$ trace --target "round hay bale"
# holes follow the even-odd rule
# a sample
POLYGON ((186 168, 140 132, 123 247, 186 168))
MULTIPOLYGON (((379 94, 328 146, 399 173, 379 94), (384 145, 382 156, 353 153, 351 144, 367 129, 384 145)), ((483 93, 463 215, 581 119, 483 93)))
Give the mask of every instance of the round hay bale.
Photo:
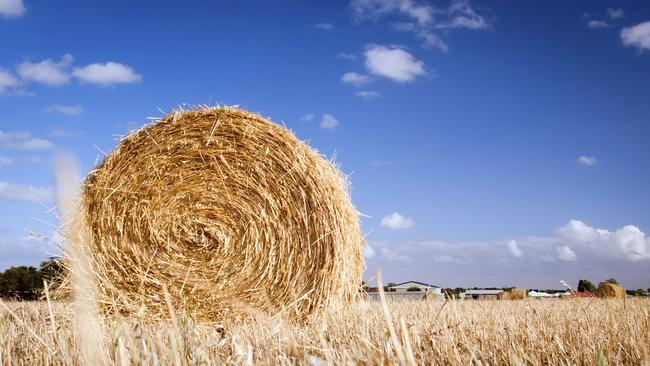
POLYGON ((625 299, 625 289, 618 284, 610 283, 601 283, 595 291, 595 295, 600 298, 608 298, 625 299))
POLYGON ((511 299, 514 300, 521 300, 526 298, 527 297, 527 293, 526 289, 520 288, 515 288, 511 290, 511 299))
POLYGON ((291 318, 303 318, 319 309, 351 300, 358 295, 364 266, 362 251, 364 245, 357 212, 350 199, 347 179, 336 166, 284 128, 260 116, 235 107, 219 107, 175 112, 125 138, 85 180, 81 200, 82 213, 89 236, 84 245, 91 259, 99 296, 98 300, 106 312, 134 313, 144 304, 147 312, 164 316, 167 312, 165 288, 175 306, 182 306, 200 319, 215 320, 260 311, 273 315, 281 312, 291 318))

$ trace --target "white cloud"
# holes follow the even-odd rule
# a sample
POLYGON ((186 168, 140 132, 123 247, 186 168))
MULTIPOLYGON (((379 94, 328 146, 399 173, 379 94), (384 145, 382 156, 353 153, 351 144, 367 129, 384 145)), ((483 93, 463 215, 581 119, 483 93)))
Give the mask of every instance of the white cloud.
POLYGON ((339 121, 333 116, 331 114, 325 113, 322 117, 320 124, 320 128, 325 129, 334 129, 339 125, 339 121))
POLYGON ((342 53, 344 52, 340 53, 336 56, 338 57, 345 60, 351 61, 356 59, 357 57, 357 56, 351 53, 342 53))
POLYGON ((434 33, 431 29, 427 28, 423 28, 412 22, 398 22, 391 25, 395 30, 412 33, 418 38, 422 40, 422 47, 426 49, 433 47, 435 47, 446 53, 448 50, 448 45, 444 42, 440 36, 434 33))
POLYGON ((57 86, 67 84, 69 81, 70 77, 66 69, 71 65, 73 58, 71 54, 65 54, 59 62, 55 62, 51 59, 47 59, 43 61, 34 63, 30 61, 25 61, 19 64, 17 68, 17 72, 21 79, 28 81, 39 83, 52 86, 57 86))
POLYGON ((476 13, 467 0, 455 0, 446 8, 435 8, 423 1, 413 0, 352 0, 351 6, 355 20, 360 21, 368 20, 375 21, 388 17, 401 19, 398 22, 392 21, 391 25, 395 30, 411 33, 423 41, 422 46, 426 48, 436 47, 444 52, 448 52, 448 46, 436 32, 462 28, 475 30, 489 28, 490 24, 485 17, 476 13))
POLYGON ((381 253, 383 257, 389 260, 394 261, 407 261, 410 259, 408 256, 401 254, 393 249, 387 248, 383 247, 385 248, 381 248, 381 253))
POLYGON ((309 122, 313 121, 314 117, 315 117, 313 113, 310 113, 303 116, 302 116, 300 120, 303 122, 309 122))
POLYGON ((489 28, 489 25, 485 18, 474 11, 467 0, 454 0, 448 10, 448 14, 451 16, 451 20, 437 25, 436 28, 466 28, 475 30, 489 28))
POLYGON ((359 20, 371 19, 376 21, 380 18, 393 13, 398 13, 416 22, 421 25, 427 25, 432 22, 434 9, 430 6, 424 3, 419 4, 411 0, 353 0, 350 5, 355 16, 359 20))
POLYGON ((391 214, 384 217, 381 221, 381 225, 388 228, 392 230, 403 229, 407 229, 412 227, 416 224, 412 219, 404 216, 397 212, 391 214))
POLYGON ((316 28, 327 31, 333 31, 334 29, 334 25, 331 23, 317 23, 315 26, 316 28))
POLYGON ((369 245, 365 245, 363 252, 363 256, 366 258, 372 258, 376 253, 374 249, 370 246, 369 245))
POLYGON ((77 116, 81 115, 84 111, 83 106, 78 104, 74 105, 60 105, 56 104, 46 108, 46 111, 53 113, 58 113, 73 116, 77 116))
POLYGON ((15 146, 17 142, 25 140, 29 138, 30 134, 27 132, 22 131, 10 132, 4 132, 0 130, 0 147, 4 147, 6 148, 15 146))
POLYGON ((556 247, 556 250, 558 258, 565 261, 576 261, 577 257, 573 250, 570 247, 566 246, 559 246, 561 247, 556 247))
POLYGON ((396 281, 417 280, 439 284, 446 287, 491 286, 504 286, 509 285, 532 288, 556 288, 560 279, 576 283, 581 278, 588 278, 595 282, 613 276, 630 288, 645 287, 650 279, 648 268, 650 261, 650 237, 634 225, 627 225, 615 230, 597 229, 577 220, 572 220, 549 236, 533 236, 514 238, 517 247, 522 253, 522 257, 515 257, 508 244, 508 240, 459 242, 432 240, 410 240, 382 241, 372 240, 368 243, 381 255, 366 259, 369 268, 381 268, 385 280, 396 281), (409 266, 397 265, 390 260, 398 255, 408 258, 409 266))
POLYGON ((631 27, 627 27, 622 29, 620 34, 622 42, 626 46, 630 46, 638 48, 641 51, 650 50, 650 20, 631 27))
POLYGON ((562 238, 570 240, 576 242, 585 243, 595 241, 598 235, 595 229, 587 225, 583 222, 579 220, 572 219, 564 226, 556 230, 556 234, 562 238))
POLYGON ((20 146, 21 149, 28 150, 42 150, 51 149, 55 147, 55 145, 51 142, 47 140, 38 138, 30 138, 22 143, 20 146))
POLYGON ((618 258, 632 261, 645 260, 650 260, 650 238, 636 226, 632 225, 627 225, 613 232, 605 229, 594 228, 579 220, 570 220, 568 224, 556 230, 556 234, 566 242, 573 247, 582 249, 602 258, 618 258))
POLYGON ((516 241, 514 240, 509 240, 507 243, 508 248, 513 257, 520 258, 523 256, 523 252, 521 250, 518 246, 516 241))
POLYGON ((79 68, 74 68, 72 74, 83 83, 95 84, 103 86, 108 86, 116 84, 128 84, 138 82, 142 79, 141 75, 137 74, 134 69, 126 65, 113 62, 109 62, 105 63, 95 63, 79 68))
POLYGON ((381 97, 381 93, 374 91, 359 91, 355 93, 355 96, 367 101, 377 98, 381 97))
POLYGON ((608 28, 610 27, 610 24, 605 21, 601 20, 592 20, 587 23, 587 25, 588 27, 593 29, 608 28))
POLYGON ((5 17, 9 18, 18 17, 22 16, 26 10, 23 3, 23 0, 0 0, 0 17, 5 17))
POLYGON ((443 41, 441 37, 428 31, 422 31, 417 33, 417 36, 423 40, 422 47, 427 48, 435 47, 446 53, 448 51, 448 47, 447 43, 443 41))
POLYGON ((0 94, 1 94, 12 88, 17 86, 19 83, 17 79, 10 73, 0 68, 0 94))
POLYGON ((4 167, 2 166, 7 166, 13 164, 13 159, 3 156, 0 155, 0 168, 4 167))
POLYGON ((372 78, 367 75, 359 74, 355 72, 348 72, 343 75, 341 79, 342 82, 350 84, 359 87, 363 86, 372 82, 372 78))
POLYGON ((576 161, 581 164, 589 166, 592 166, 596 164, 598 162, 597 161, 596 157, 592 156, 588 156, 582 155, 583 156, 579 156, 576 161))
POLYGON ((425 75, 424 62, 417 60, 411 53, 399 48, 390 48, 385 46, 375 45, 369 45, 364 53, 365 57, 365 65, 369 72, 375 75, 382 76, 394 81, 402 83, 412 81, 419 76, 425 75))
POLYGON ((6 132, 0 131, 0 148, 32 150, 39 149, 51 149, 56 146, 50 141, 38 138, 33 138, 30 133, 22 131, 10 132, 6 132))
POLYGON ((34 187, 30 185, 14 184, 6 182, 0 181, 0 199, 3 200, 15 201, 34 202, 43 202, 43 203, 52 201, 53 197, 53 189, 50 187, 44 188, 34 187))
POLYGON ((625 17, 625 13, 622 9, 618 8, 608 8, 607 10, 607 14, 609 18, 613 20, 620 19, 625 17))

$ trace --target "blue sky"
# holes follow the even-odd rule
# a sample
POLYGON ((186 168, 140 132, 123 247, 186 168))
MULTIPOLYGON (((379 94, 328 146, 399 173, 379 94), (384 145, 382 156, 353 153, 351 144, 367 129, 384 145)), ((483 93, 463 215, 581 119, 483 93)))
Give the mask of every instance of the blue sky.
POLYGON ((52 160, 59 150, 74 153, 84 173, 92 168, 102 153, 115 147, 117 137, 182 104, 236 104, 282 123, 329 157, 335 153, 344 172, 351 174, 353 202, 367 217, 362 222, 368 241, 366 279, 379 267, 388 281, 419 280, 445 286, 489 286, 560 287, 559 280, 619 278, 627 287, 650 287, 650 196, 647 188, 650 175, 650 5, 643 1, 480 1, 358 0, 335 2, 170 2, 115 2, 0 0, 0 269, 19 264, 35 264, 55 249, 49 241, 28 236, 31 231, 56 240, 52 232, 57 219, 49 209, 55 205, 52 160))

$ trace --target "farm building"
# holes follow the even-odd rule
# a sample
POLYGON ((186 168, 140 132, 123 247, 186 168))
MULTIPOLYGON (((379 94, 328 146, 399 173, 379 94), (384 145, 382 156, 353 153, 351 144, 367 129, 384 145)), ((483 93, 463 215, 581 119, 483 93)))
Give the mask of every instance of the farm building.
POLYGON ((504 290, 484 290, 468 290, 463 294, 461 294, 461 298, 468 299, 501 299, 504 290))
POLYGON ((550 294, 545 292, 540 292, 532 290, 528 293, 528 297, 533 298, 551 298, 554 296, 550 294))
POLYGON ((389 287, 389 291, 393 292, 406 292, 408 291, 433 293, 437 294, 441 294, 441 287, 429 284, 416 281, 410 281, 390 286, 389 287))
MULTIPOLYGON (((416 281, 410 281, 406 282, 385 287, 384 288, 385 297, 391 301, 412 300, 418 300, 435 299, 444 300, 445 296, 442 292, 441 287, 416 281)), ((379 293, 377 292, 377 288, 367 288, 366 293, 369 299, 377 301, 379 298, 379 293)))

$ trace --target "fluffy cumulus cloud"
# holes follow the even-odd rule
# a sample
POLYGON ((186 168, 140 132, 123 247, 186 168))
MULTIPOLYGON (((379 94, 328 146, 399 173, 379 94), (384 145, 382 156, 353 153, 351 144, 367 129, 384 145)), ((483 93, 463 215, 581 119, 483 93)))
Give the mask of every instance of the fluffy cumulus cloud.
POLYGON ((128 84, 138 82, 142 79, 141 75, 137 74, 134 69, 124 64, 113 62, 108 62, 104 63, 95 63, 79 68, 74 68, 72 75, 83 83, 93 84, 103 86, 108 86, 118 84, 128 84))
MULTIPOLYGON (((646 287, 650 277, 650 273, 647 269, 650 264, 650 238, 637 226, 629 225, 613 230, 595 228, 579 220, 571 220, 547 236, 534 236, 517 238, 513 240, 492 241, 453 242, 430 240, 369 241, 377 255, 367 258, 368 268, 381 269, 385 279, 392 281, 418 280, 452 287, 459 286, 504 286, 509 285, 527 287, 560 288, 559 280, 566 280, 574 284, 579 278, 589 278, 593 281, 601 281, 612 276, 631 288, 646 287), (408 260, 409 266, 395 265, 394 260, 408 260)), ((367 273, 369 278, 373 273, 367 273)))
POLYGON ((395 30, 411 33, 421 40, 424 48, 436 47, 444 52, 448 51, 448 46, 439 34, 441 31, 446 32, 453 29, 483 29, 491 27, 486 18, 475 11, 467 0, 454 0, 446 7, 436 7, 425 1, 411 0, 352 0, 350 5, 356 21, 379 21, 383 19, 388 19, 389 23, 395 30))
POLYGON ((339 125, 339 121, 333 116, 330 114, 326 113, 322 115, 322 118, 320 122, 320 128, 325 129, 334 129, 339 125))
POLYGON ((0 181, 0 200, 31 202, 39 202, 44 203, 52 201, 53 197, 53 189, 50 187, 42 188, 38 187, 34 187, 30 185, 16 184, 0 181))
POLYGON ((408 229, 414 226, 415 222, 413 219, 406 217, 401 214, 397 212, 393 212, 393 213, 386 216, 381 220, 381 226, 391 229, 391 230, 408 229))
POLYGON ((58 113, 73 116, 77 116, 81 115, 84 111, 83 106, 78 104, 74 105, 64 105, 56 104, 46 108, 46 111, 53 113, 58 113))
POLYGON ((581 155, 575 160, 579 163, 583 165, 590 166, 596 165, 597 161, 596 157, 592 156, 581 155))
POLYGON ((377 45, 369 45, 364 53, 365 59, 365 65, 368 71, 375 75, 387 78, 393 81, 403 83, 412 81, 418 77, 426 74, 423 62, 417 59, 407 51, 400 48, 377 45))
POLYGON ((34 82, 52 86, 57 86, 67 84, 70 78, 67 69, 71 64, 74 58, 69 54, 65 54, 57 63, 51 59, 47 59, 39 62, 25 61, 19 64, 17 68, 17 72, 21 79, 30 82, 34 82))
POLYGON ((556 230, 556 234, 574 248, 594 255, 603 258, 616 258, 633 261, 650 260, 650 238, 636 226, 632 225, 628 225, 614 231, 603 229, 594 228, 579 220, 571 220, 568 224, 556 230))
POLYGON ((513 257, 519 258, 523 257, 523 253, 519 247, 518 246, 516 241, 514 240, 509 240, 507 243, 508 248, 513 257))
MULTIPOLYGON (((0 93, 23 84, 36 83, 52 86, 61 86, 69 83, 72 77, 85 84, 92 84, 102 86, 107 86, 119 84, 129 84, 138 82, 142 80, 142 76, 129 66, 117 62, 95 63, 81 67, 75 67, 71 69, 74 58, 69 54, 65 54, 60 60, 56 61, 50 58, 40 61, 27 60, 20 63, 16 68, 16 73, 18 77, 15 77, 9 72, 0 68, 0 93)), ((22 90, 16 90, 17 94, 29 94, 29 92, 22 90)))
POLYGON ((11 149, 34 150, 45 150, 54 148, 56 146, 51 142, 44 139, 32 137, 30 133, 25 131, 7 132, 0 131, 0 148, 11 149))
POLYGON ((628 27, 622 29, 620 35, 622 41, 625 46, 638 48, 641 51, 645 51, 650 50, 650 20, 645 22, 641 23, 634 26, 628 27))
POLYGON ((577 260, 577 257, 573 250, 568 246, 564 246, 556 247, 556 250, 558 258, 565 261, 573 261, 577 260))
POLYGON ((26 9, 24 5, 23 0, 0 0, 0 17, 11 18, 19 17, 23 15, 26 9))
POLYGON ((0 68, 0 94, 2 94, 15 87, 19 85, 19 83, 17 79, 9 72, 0 68))
POLYGON ((355 72, 348 72, 343 75, 341 79, 342 82, 353 85, 359 87, 363 86, 372 82, 372 78, 367 75, 359 74, 355 72))

